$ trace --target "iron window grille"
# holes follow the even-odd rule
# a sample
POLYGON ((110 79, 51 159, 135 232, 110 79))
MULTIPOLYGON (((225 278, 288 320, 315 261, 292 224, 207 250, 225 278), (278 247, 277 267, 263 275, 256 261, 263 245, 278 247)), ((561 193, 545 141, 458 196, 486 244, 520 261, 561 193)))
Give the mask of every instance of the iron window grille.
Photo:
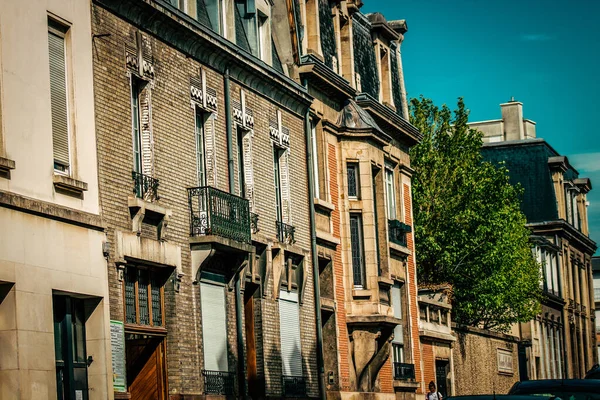
POLYGON ((280 221, 276 221, 277 232, 278 236, 278 240, 282 243, 286 243, 291 244, 295 243, 295 227, 291 225, 287 224, 280 221))
POLYGON ((348 193, 348 198, 358 199, 359 189, 358 164, 354 163, 348 163, 347 166, 348 193))
POLYGON ((289 397, 302 397, 306 396, 306 379, 302 376, 283 376, 283 388, 284 396, 289 397))
POLYGON ((234 374, 230 372, 218 371, 202 370, 202 374, 204 379, 204 388, 205 394, 226 395, 234 395, 234 374))
POLYGON ((394 380, 415 380, 415 371, 414 364, 394 362, 393 364, 394 380))
POLYGON ((150 201, 158 200, 159 199, 157 190, 159 185, 159 180, 155 178, 140 173, 132 170, 132 177, 134 184, 133 193, 139 198, 150 201))
POLYGON ((125 286, 124 290, 125 304, 126 323, 131 324, 156 327, 164 327, 164 291, 161 279, 157 271, 129 266, 125 270, 125 286))

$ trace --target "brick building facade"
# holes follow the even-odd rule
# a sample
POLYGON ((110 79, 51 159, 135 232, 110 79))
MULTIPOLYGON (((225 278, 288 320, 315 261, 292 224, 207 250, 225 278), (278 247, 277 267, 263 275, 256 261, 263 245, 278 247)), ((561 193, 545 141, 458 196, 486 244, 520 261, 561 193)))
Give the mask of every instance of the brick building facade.
POLYGON ((320 275, 320 296, 323 337, 324 374, 327 396, 333 398, 412 398, 423 390, 418 329, 416 270, 412 232, 411 170, 408 148, 420 140, 421 134, 409 124, 399 48, 407 28, 404 21, 387 22, 380 13, 363 15, 359 9, 362 3, 353 1, 334 3, 311 0, 297 3, 296 31, 303 32, 296 51, 300 60, 298 71, 300 78, 314 99, 310 110, 311 168, 313 172, 313 186, 317 252, 320 275))
POLYGON ((115 391, 115 398, 202 398, 207 395, 227 395, 278 398, 286 396, 318 397, 318 386, 314 287, 311 262, 304 114, 311 101, 304 88, 290 79, 277 58, 289 36, 253 37, 271 50, 255 52, 256 41, 247 51, 239 50, 254 40, 243 25, 250 18, 270 18, 286 5, 256 2, 254 14, 233 2, 223 2, 223 6, 236 12, 219 14, 225 30, 219 30, 197 5, 180 2, 99 1, 92 4, 92 26, 94 38, 94 79, 99 162, 100 198, 110 246, 108 265, 112 320, 124 323, 125 355, 126 379, 115 391), (243 22, 238 16, 246 11, 243 22))

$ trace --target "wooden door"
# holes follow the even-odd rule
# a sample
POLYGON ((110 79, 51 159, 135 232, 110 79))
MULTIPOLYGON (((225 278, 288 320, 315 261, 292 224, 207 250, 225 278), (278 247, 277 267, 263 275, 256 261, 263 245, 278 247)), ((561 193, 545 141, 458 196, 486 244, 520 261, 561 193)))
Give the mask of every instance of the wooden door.
POLYGON ((129 340, 127 342, 127 379, 129 383, 128 389, 132 400, 167 400, 166 361, 166 349, 165 338, 160 338, 148 338, 129 340))

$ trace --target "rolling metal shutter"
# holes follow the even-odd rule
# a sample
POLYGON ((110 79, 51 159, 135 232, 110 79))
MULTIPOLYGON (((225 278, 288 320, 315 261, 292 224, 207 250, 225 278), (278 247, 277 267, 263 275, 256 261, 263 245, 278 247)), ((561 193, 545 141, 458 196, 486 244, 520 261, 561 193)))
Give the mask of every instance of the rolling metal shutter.
POLYGON ((69 167, 68 118, 67 92, 65 49, 65 41, 63 36, 55 33, 55 29, 51 29, 48 33, 49 57, 49 61, 51 100, 52 131, 53 137, 53 151, 55 163, 65 167, 69 167))
POLYGON ((225 290, 224 286, 201 282, 201 303, 203 334, 204 356, 204 369, 212 371, 228 371, 227 348, 227 326, 226 311, 225 290))
POLYGON ((279 300, 280 322, 281 353, 282 357, 282 374, 285 376, 302 376, 302 364, 299 315, 298 294, 294 292, 281 291, 279 300))

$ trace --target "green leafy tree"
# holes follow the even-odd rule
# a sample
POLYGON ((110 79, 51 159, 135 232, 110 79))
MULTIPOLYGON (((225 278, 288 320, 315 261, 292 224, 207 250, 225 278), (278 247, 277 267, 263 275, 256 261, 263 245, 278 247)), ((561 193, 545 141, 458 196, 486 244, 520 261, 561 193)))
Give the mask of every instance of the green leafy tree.
POLYGON ((411 123, 423 133, 423 141, 411 149, 411 164, 415 171, 412 185, 413 189, 416 251, 420 284, 450 284, 454 318, 456 323, 506 331, 512 323, 529 321, 540 311, 539 266, 533 256, 525 217, 520 208, 522 188, 510 185, 506 167, 499 168, 483 160, 480 151, 482 144, 482 133, 468 127, 468 111, 460 97, 454 113, 445 105, 439 108, 423 96, 411 100, 411 123))

